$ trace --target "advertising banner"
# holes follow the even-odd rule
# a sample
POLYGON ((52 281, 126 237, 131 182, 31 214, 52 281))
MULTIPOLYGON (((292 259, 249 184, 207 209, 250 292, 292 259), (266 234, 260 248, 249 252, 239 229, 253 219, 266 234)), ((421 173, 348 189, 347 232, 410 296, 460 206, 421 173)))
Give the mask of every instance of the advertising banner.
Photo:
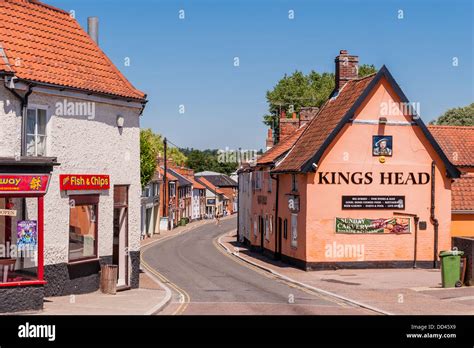
POLYGON ((37 221, 31 220, 26 220, 22 221, 18 221, 17 226, 17 244, 18 250, 22 250, 31 249, 32 247, 36 247, 37 243, 37 221))
POLYGON ((65 175, 60 175, 60 190, 110 190, 110 179, 109 175, 101 175, 79 174, 74 175, 70 174, 65 175))
POLYGON ((400 217, 395 218, 390 218, 370 219, 364 218, 360 219, 354 218, 336 218, 336 233, 349 234, 405 234, 410 233, 410 218, 400 217))
POLYGON ((7 193, 46 193, 47 191, 50 176, 42 174, 34 175, 16 175, 0 175, 0 193, 6 194, 7 193))

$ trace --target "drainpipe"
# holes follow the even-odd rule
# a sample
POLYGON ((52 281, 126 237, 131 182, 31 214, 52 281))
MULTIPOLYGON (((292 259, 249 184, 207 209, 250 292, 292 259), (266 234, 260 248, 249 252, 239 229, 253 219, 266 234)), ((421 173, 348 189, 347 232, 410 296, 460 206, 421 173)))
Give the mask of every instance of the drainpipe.
POLYGON ((434 247, 433 264, 433 268, 437 268, 438 246, 439 221, 438 220, 435 216, 435 163, 433 160, 431 168, 431 200, 430 219, 434 227, 434 247))
POLYGON ((276 181, 276 190, 275 211, 274 233, 275 239, 275 256, 276 260, 281 258, 281 253, 278 252, 278 245, 279 245, 281 249, 281 231, 279 231, 278 219, 279 199, 279 177, 277 174, 276 177, 275 177, 270 174, 271 178, 276 181))
MULTIPOLYGON (((28 89, 24 96, 20 95, 15 89, 15 88, 10 86, 5 78, 5 87, 16 97, 20 100, 21 120, 21 156, 26 156, 26 143, 25 130, 26 126, 25 121, 27 111, 28 99, 33 91, 32 88, 35 86, 32 84, 28 84, 28 89)), ((14 87, 14 81, 18 78, 12 75, 10 82, 14 87)))

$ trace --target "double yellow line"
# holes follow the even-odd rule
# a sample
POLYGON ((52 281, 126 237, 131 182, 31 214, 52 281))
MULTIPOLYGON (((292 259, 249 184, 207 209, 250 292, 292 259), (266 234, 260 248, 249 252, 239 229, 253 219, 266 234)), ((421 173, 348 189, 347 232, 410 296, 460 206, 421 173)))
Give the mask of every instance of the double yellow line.
POLYGON ((177 294, 178 292, 180 306, 171 314, 174 315, 182 315, 187 308, 191 298, 189 294, 184 290, 177 285, 172 282, 163 275, 154 269, 144 260, 143 256, 146 250, 147 250, 151 247, 161 243, 171 238, 180 235, 178 234, 166 237, 160 240, 148 244, 142 249, 140 253, 140 257, 141 263, 146 270, 158 278, 161 282, 167 286, 171 287, 177 294))

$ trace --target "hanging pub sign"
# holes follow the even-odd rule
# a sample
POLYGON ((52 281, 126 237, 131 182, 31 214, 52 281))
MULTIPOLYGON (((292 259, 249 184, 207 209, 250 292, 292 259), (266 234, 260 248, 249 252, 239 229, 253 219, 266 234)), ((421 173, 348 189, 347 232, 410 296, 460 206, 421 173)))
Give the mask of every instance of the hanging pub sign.
POLYGON ((60 190, 110 190, 110 179, 109 175, 101 175, 79 174, 65 174, 60 176, 60 190))
POLYGON ((50 175, 43 174, 33 175, 24 175, 22 174, 16 175, 0 175, 0 193, 5 194, 15 193, 16 194, 26 194, 30 193, 39 194, 43 194, 47 192, 49 181, 50 175))
POLYGON ((376 219, 360 218, 362 219, 354 218, 336 218, 336 233, 347 234, 406 234, 410 233, 410 218, 400 217, 395 218, 382 218, 376 219))
POLYGON ((342 196, 342 209, 392 209, 390 210, 399 209, 405 209, 405 196, 342 196))
POLYGON ((207 199, 206 204, 206 205, 210 206, 214 206, 216 203, 216 199, 207 199))
POLYGON ((288 195, 288 206, 289 210, 293 213, 295 213, 299 212, 300 208, 299 200, 299 196, 297 195, 288 195))

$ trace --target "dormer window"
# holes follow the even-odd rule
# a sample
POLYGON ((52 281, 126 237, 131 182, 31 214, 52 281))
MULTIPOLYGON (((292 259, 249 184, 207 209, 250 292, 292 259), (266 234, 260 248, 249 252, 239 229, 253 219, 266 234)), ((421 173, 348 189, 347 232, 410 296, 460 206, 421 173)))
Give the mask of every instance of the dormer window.
POLYGON ((26 152, 27 156, 46 156, 46 136, 47 114, 46 109, 36 108, 28 108, 27 112, 26 127, 26 152))

